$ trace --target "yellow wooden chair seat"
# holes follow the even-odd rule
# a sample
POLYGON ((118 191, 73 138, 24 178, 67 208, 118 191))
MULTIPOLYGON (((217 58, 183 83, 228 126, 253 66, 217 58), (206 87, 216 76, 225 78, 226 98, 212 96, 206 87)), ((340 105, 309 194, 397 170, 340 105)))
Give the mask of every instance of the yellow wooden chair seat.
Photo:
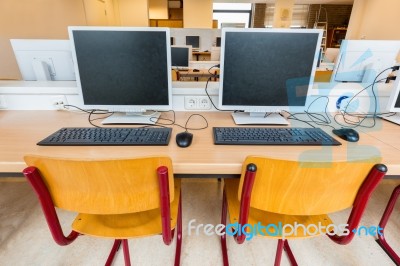
MULTIPOLYGON (((136 237, 141 237, 162 234, 161 217, 159 209, 154 209, 152 210, 135 213, 108 215, 100 215, 80 213, 75 219, 72 225, 73 230, 82 234, 87 235, 117 239, 124 239, 136 237)), ((180 193, 180 179, 175 179, 174 184, 174 194, 175 192, 174 201, 170 204, 171 218, 171 229, 175 228, 177 222, 180 193)))
POLYGON ((130 158, 103 159, 93 160, 89 158, 58 158, 32 155, 28 155, 23 158, 29 167, 25 168, 23 172, 32 186, 37 195, 53 238, 60 245, 67 245, 73 242, 78 236, 83 235, 114 239, 114 243, 105 265, 111 265, 121 244, 124 255, 125 266, 130 266, 130 261, 128 239, 156 235, 162 235, 163 244, 170 245, 176 233, 175 265, 179 266, 182 241, 182 221, 180 180, 174 178, 172 160, 167 156, 154 156, 130 158), (63 231, 55 207, 78 214, 71 226, 73 230, 66 236, 63 231))
MULTIPOLYGON (((320 224, 323 226, 327 226, 333 223, 327 214, 321 215, 287 215, 265 211, 254 208, 250 208, 248 223, 250 225, 256 225, 260 222, 264 226, 271 224, 278 226, 280 224, 284 225, 286 224, 295 225, 295 223, 303 225, 307 228, 307 226, 320 224)), ((239 223, 240 206, 240 202, 238 199, 237 194, 239 187, 240 179, 225 179, 225 189, 228 205, 229 219, 231 224, 239 223)), ((306 232, 300 228, 297 232, 297 234, 286 235, 285 238, 302 238, 318 236, 321 234, 319 232, 316 234, 305 234, 306 232)), ((261 234, 257 234, 258 237, 283 238, 281 234, 275 232, 275 226, 270 226, 267 231, 271 233, 269 236, 265 231, 265 236, 261 234)), ((313 231, 309 229, 309 233, 313 233, 313 231)))
POLYGON ((365 160, 332 162, 298 161, 271 158, 259 156, 247 156, 243 164, 240 179, 225 179, 221 223, 225 225, 229 214, 229 223, 225 229, 226 234, 221 234, 221 247, 224 266, 229 265, 226 239, 226 235, 232 235, 238 244, 251 240, 254 236, 269 237, 278 239, 275 261, 276 266, 280 264, 282 253, 284 249, 292 266, 297 264, 287 239, 300 238, 308 238, 325 234, 336 243, 344 245, 351 241, 359 224, 369 198, 371 194, 387 171, 387 167, 379 163, 381 158, 366 158, 365 160), (347 224, 343 225, 334 224, 327 214, 341 211, 352 207, 347 224))

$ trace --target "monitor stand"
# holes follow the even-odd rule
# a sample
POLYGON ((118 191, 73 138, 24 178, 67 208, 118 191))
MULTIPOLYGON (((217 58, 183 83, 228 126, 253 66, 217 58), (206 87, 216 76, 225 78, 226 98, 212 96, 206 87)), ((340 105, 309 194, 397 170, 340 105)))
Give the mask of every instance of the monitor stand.
POLYGON ((232 116, 236 124, 240 125, 245 124, 263 124, 288 125, 290 124, 287 119, 283 117, 280 113, 274 113, 254 112, 235 112, 237 113, 232 113, 232 116))
POLYGON ((145 111, 147 112, 131 113, 125 113, 117 112, 103 120, 101 124, 155 124, 159 118, 160 114, 159 112, 151 111, 145 111))
POLYGON ((399 125, 400 125, 400 113, 396 113, 395 115, 389 116, 381 116, 382 119, 395 123, 399 125))

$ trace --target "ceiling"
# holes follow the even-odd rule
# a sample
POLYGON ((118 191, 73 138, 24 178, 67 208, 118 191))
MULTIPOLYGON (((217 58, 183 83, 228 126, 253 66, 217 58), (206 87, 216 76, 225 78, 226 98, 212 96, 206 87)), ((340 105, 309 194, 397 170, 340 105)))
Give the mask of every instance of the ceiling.
MULTIPOLYGON (((354 0, 294 0, 295 4, 353 4, 354 0)), ((276 0, 213 0, 213 2, 218 3, 263 3, 272 4, 276 2, 276 0)))

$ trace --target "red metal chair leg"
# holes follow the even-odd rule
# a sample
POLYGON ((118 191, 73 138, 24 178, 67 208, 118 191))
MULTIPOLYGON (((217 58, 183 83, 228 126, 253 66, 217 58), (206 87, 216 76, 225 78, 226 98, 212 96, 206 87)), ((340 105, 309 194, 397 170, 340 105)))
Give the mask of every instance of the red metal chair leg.
POLYGON ((277 246, 276 255, 275 259, 274 266, 279 266, 281 262, 282 254, 284 245, 284 241, 286 240, 279 239, 278 242, 277 246))
POLYGON ((128 241, 127 239, 123 239, 122 242, 124 256, 125 266, 131 266, 129 250, 128 241))
POLYGON ((114 242, 113 246, 107 260, 105 264, 107 266, 111 266, 112 263, 115 257, 117 251, 118 251, 121 244, 121 240, 117 239, 114 242))
POLYGON ((284 242, 284 249, 292 266, 296 266, 298 265, 294 256, 292 252, 288 242, 287 240, 283 240, 284 242))
POLYGON ((225 266, 229 266, 229 262, 227 250, 226 237, 226 228, 227 210, 227 202, 225 190, 223 192, 223 203, 222 207, 221 224, 223 224, 225 226, 223 230, 222 229, 221 242, 221 246, 223 261, 223 265, 225 266))
POLYGON ((382 228, 382 235, 378 234, 378 238, 376 241, 394 262, 396 265, 400 265, 400 258, 397 254, 390 246, 387 242, 384 235, 384 230, 391 215, 397 200, 399 198, 400 194, 400 185, 394 189, 394 190, 390 198, 382 217, 380 222, 378 226, 382 228))
POLYGON ((177 229, 177 239, 175 257, 175 261, 174 265, 177 266, 181 265, 180 264, 181 253, 182 239, 182 204, 181 202, 182 194, 180 193, 179 205, 178 210, 177 229))

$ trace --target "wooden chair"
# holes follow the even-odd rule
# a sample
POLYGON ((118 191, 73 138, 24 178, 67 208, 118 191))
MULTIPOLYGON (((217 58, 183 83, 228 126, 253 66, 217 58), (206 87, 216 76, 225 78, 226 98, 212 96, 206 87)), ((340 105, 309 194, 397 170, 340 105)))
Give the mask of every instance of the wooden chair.
POLYGON ((392 248, 386 240, 385 238, 385 234, 384 234, 387 223, 392 213, 398 198, 399 198, 400 194, 400 185, 398 185, 393 191, 383 214, 380 222, 378 226, 382 228, 382 234, 378 234, 378 239, 376 240, 377 242, 393 261, 396 265, 400 265, 400 257, 392 248))
POLYGON ((74 241, 79 235, 88 235, 96 237, 111 238, 115 239, 114 244, 105 265, 111 265, 117 251, 122 242, 125 264, 130 266, 130 258, 127 238, 141 237, 162 234, 164 243, 168 245, 172 242, 175 226, 177 230, 177 241, 175 257, 175 265, 179 265, 182 239, 182 220, 180 182, 178 178, 174 180, 171 159, 164 156, 127 159, 104 160, 66 159, 29 155, 24 158, 28 166, 23 172, 35 191, 38 197, 47 222, 55 242, 60 245, 67 245, 74 241), (66 210, 79 213, 72 224, 72 231, 66 236, 64 235, 56 212, 55 207, 66 210))
MULTIPOLYGON (((265 226, 264 230, 257 227, 258 232, 257 236, 264 236, 278 239, 278 243, 275 260, 275 266, 280 264, 283 249, 285 250, 292 265, 297 265, 296 261, 286 239, 311 237, 318 235, 315 229, 314 225, 328 226, 325 233, 335 242, 339 244, 348 244, 354 236, 353 229, 357 228, 370 196, 387 171, 386 165, 376 163, 380 160, 376 158, 366 161, 342 162, 303 162, 282 160, 253 156, 248 156, 243 165, 241 179, 225 179, 221 223, 226 224, 228 210, 231 224, 228 229, 237 222, 236 230, 230 232, 238 244, 242 244, 251 233, 247 225, 260 225, 265 226), (353 206, 348 222, 349 235, 340 236, 332 234, 333 223, 327 214, 345 209, 353 206), (294 227, 296 224, 313 227, 315 230, 305 230, 301 228, 294 234, 284 236, 279 228, 290 225, 294 227), (238 230, 239 225, 247 230, 238 230)), ((226 234, 221 235, 221 244, 224 265, 229 265, 226 241, 226 234)), ((291 230, 283 230, 285 234, 289 234, 291 230)))

